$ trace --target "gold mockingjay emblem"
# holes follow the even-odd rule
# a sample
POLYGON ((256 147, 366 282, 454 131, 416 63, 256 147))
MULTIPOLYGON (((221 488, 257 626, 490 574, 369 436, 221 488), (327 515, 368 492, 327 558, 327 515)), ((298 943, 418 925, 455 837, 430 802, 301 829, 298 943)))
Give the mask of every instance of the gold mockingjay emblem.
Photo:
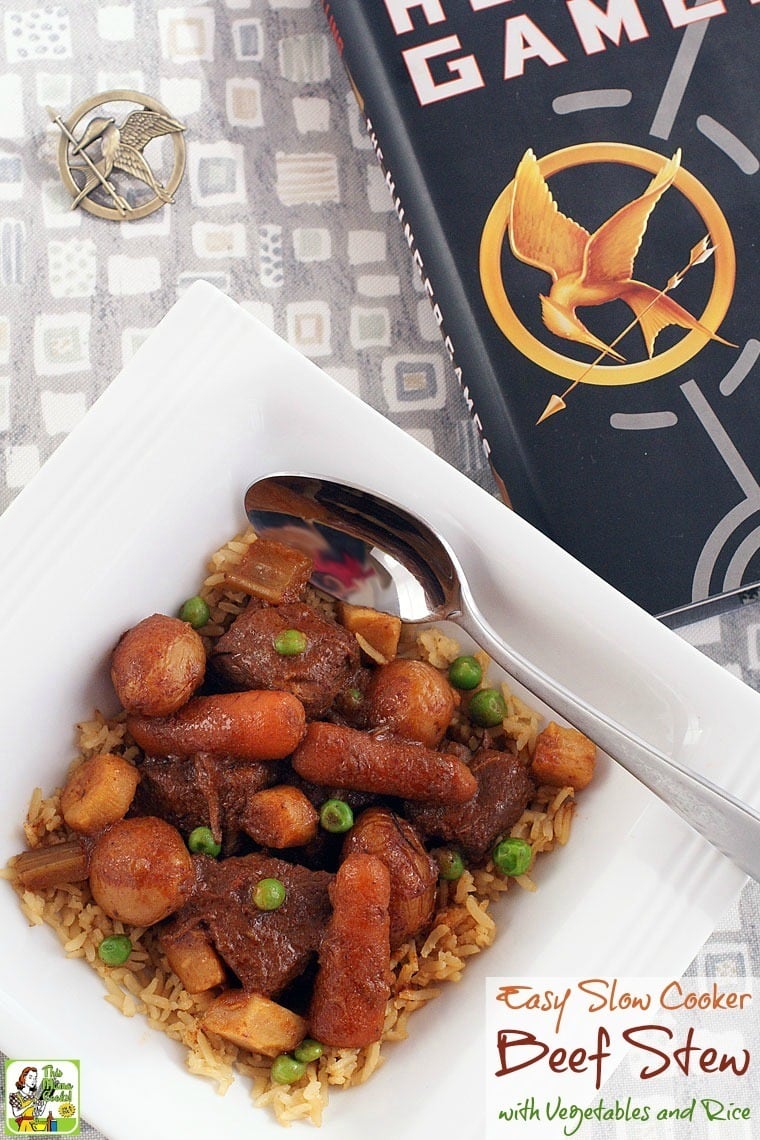
POLYGON ((624 144, 586 144, 539 159, 529 149, 518 164, 513 181, 497 199, 485 225, 481 245, 481 279, 489 309, 504 333, 525 353, 548 370, 574 381, 561 396, 552 396, 538 422, 565 408, 564 397, 581 382, 615 385, 650 379, 678 366, 711 339, 730 346, 716 331, 729 303, 733 282, 733 250, 729 230, 715 202, 692 176, 681 169, 681 150, 668 159, 624 144), (546 180, 551 173, 573 166, 605 161, 628 163, 649 171, 651 178, 644 192, 621 207, 592 233, 559 210, 546 180), (710 230, 692 249, 687 263, 659 289, 634 277, 634 266, 651 214, 667 190, 674 184, 692 202, 710 230), (560 354, 536 339, 520 322, 510 304, 501 270, 501 248, 506 234, 513 257, 550 275, 551 285, 547 293, 539 293, 543 326, 556 336, 598 349, 598 355, 589 366, 560 354), (717 230, 723 249, 710 300, 700 319, 669 296, 692 268, 707 261, 717 250, 710 231, 717 230), (609 345, 596 336, 578 316, 578 308, 600 306, 622 299, 634 314, 631 322, 609 345), (637 325, 642 333, 649 363, 635 362, 628 365, 616 346, 637 325), (655 357, 655 340, 668 325, 680 326, 689 334, 682 342, 655 357), (616 367, 599 366, 606 357, 621 362, 616 367))
MULTIPOLYGON (((553 394, 536 423, 538 424, 566 407, 565 399, 570 392, 587 377, 596 366, 608 355, 618 355, 614 352, 615 346, 639 323, 646 338, 646 329, 649 316, 659 306, 661 301, 669 300, 674 304, 667 294, 678 286, 691 269, 709 259, 715 253, 715 247, 711 245, 709 235, 706 235, 691 249, 688 262, 678 271, 671 276, 665 286, 658 291, 651 289, 651 298, 645 308, 638 312, 634 309, 635 317, 608 346, 601 345, 602 350, 577 379, 561 395, 553 394)), ((695 327, 713 339, 732 347, 736 346, 713 333, 693 318, 689 318, 695 323, 684 327, 695 327)), ((654 338, 661 329, 657 328, 652 339, 652 347, 648 346, 650 359, 653 355, 654 338)), ((667 323, 682 323, 672 320, 664 323, 659 327, 664 328, 667 323)))
POLYGON ((643 194, 618 210, 592 234, 559 211, 532 150, 528 150, 517 168, 509 229, 510 245, 517 259, 551 274, 552 282, 548 295, 540 295, 543 324, 558 336, 588 344, 623 362, 625 358, 592 334, 576 314, 577 307, 598 306, 620 298, 628 304, 641 328, 650 359, 654 354, 654 341, 661 330, 671 324, 700 331, 711 338, 728 344, 663 292, 633 278, 633 267, 652 211, 672 182, 680 164, 680 149, 656 174, 643 194))
MULTIPOLYGON (((532 150, 527 151, 517 168, 510 217, 509 234, 511 250, 518 259, 550 274, 552 282, 548 295, 540 294, 543 324, 556 335, 600 349, 598 361, 609 355, 620 362, 626 360, 618 351, 595 336, 578 317, 576 308, 598 306, 620 298, 630 307, 640 327, 649 357, 653 358, 656 335, 670 324, 696 331, 724 344, 731 343, 710 330, 668 295, 668 289, 659 289, 633 278, 634 264, 652 211, 672 183, 680 164, 680 150, 654 175, 644 193, 619 209, 592 234, 559 211, 532 150)), ((550 401, 538 422, 561 410, 568 391, 550 401)), ((684 272, 713 252, 706 244, 698 260, 691 261, 684 272)), ((683 276, 673 275, 671 289, 683 276)))
POLYGON ((100 215, 132 220, 174 201, 173 194, 184 170, 184 144, 175 143, 174 164, 167 186, 163 185, 143 152, 149 143, 163 136, 172 135, 180 142, 185 127, 156 102, 135 92, 115 91, 99 96, 75 112, 68 125, 53 109, 48 108, 49 115, 62 132, 59 160, 62 174, 74 197, 71 208, 82 207, 100 215), (122 193, 112 177, 115 172, 122 172, 150 189, 153 198, 135 205, 122 193), (75 134, 79 122, 85 117, 87 110, 123 102, 135 102, 141 105, 118 122, 115 114, 102 114, 90 119, 79 137, 75 134), (100 205, 90 198, 101 187, 112 207, 100 205))

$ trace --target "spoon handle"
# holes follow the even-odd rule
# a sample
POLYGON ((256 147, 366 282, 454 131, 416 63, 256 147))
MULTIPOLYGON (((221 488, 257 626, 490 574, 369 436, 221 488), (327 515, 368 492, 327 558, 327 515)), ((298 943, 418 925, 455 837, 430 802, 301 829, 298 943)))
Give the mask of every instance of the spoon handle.
POLYGON ((506 644, 489 625, 470 598, 462 596, 460 613, 451 618, 513 678, 594 742, 654 793, 701 835, 756 880, 760 880, 760 813, 694 771, 686 768, 608 717, 565 688, 506 644))

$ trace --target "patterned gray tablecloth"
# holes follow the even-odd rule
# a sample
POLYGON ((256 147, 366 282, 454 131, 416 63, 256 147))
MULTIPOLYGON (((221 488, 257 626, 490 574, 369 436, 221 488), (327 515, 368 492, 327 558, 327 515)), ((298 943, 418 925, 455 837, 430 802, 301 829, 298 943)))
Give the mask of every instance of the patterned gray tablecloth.
MULTIPOLYGON (((496 490, 328 31, 319 0, 232 0, 176 6, 155 0, 90 0, 43 7, 31 0, 6 0, 0 19, 0 507, 5 508, 81 418, 184 288, 200 277, 219 286, 350 389, 492 493, 496 490), (134 88, 160 101, 186 126, 187 170, 173 206, 135 223, 114 223, 74 210, 57 170, 58 129, 48 120, 48 105, 67 117, 76 106, 100 91, 134 88)), ((760 605, 682 630, 683 635, 754 687, 760 687, 760 605)), ((760 973, 757 923, 760 891, 750 883, 694 963, 698 973, 708 952, 744 974, 760 973)), ((101 1136, 85 1124, 84 1137, 101 1136)))

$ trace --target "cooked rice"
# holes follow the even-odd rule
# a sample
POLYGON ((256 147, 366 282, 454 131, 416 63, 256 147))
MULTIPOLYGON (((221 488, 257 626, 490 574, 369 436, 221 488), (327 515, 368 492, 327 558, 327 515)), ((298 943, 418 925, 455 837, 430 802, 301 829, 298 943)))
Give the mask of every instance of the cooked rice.
MULTIPOLYGON (((68 957, 85 958, 104 980, 105 999, 127 1016, 144 1015, 152 1026, 185 1046, 188 1071, 212 1080, 218 1092, 224 1094, 238 1073, 250 1079, 254 1105, 270 1108, 283 1126, 301 1120, 321 1125, 330 1087, 348 1087, 365 1082, 383 1062, 383 1044, 407 1038, 409 1016, 442 993, 443 984, 460 980, 468 959, 492 944, 497 930, 490 909, 514 881, 526 890, 536 890, 530 872, 511 881, 496 872, 490 859, 483 866, 468 868, 456 882, 441 881, 437 911, 426 937, 404 944, 392 957, 393 984, 381 1040, 363 1049, 327 1049, 296 1084, 284 1086, 270 1080, 271 1060, 248 1052, 203 1029, 203 1015, 212 999, 209 994, 189 995, 169 967, 153 929, 129 929, 108 917, 94 901, 86 881, 32 893, 15 884, 24 914, 31 925, 47 924, 55 930, 68 957), (129 933, 133 953, 123 966, 105 966, 96 953, 102 939, 114 933, 129 933)), ((247 595, 226 588, 226 571, 238 563, 255 536, 249 529, 212 555, 201 591, 212 616, 202 631, 208 647, 247 605, 247 595)), ((568 841, 574 804, 573 788, 542 787, 510 833, 530 842, 534 857, 568 841)), ((460 735, 471 745, 510 747, 529 764, 539 727, 539 716, 503 685, 509 715, 498 730, 475 729, 460 711, 460 735)), ((140 754, 126 733, 124 714, 110 720, 97 711, 91 720, 78 724, 79 752, 71 767, 98 752, 114 752, 133 761, 140 754)), ((40 789, 34 789, 24 827, 30 848, 71 838, 60 813, 60 788, 46 798, 40 789)), ((443 670, 461 653, 456 641, 438 629, 417 632, 415 653, 443 670)), ((2 877, 14 879, 12 859, 2 877)), ((478 653, 486 676, 488 656, 478 653)), ((320 602, 328 611, 332 603, 323 597, 320 602)))

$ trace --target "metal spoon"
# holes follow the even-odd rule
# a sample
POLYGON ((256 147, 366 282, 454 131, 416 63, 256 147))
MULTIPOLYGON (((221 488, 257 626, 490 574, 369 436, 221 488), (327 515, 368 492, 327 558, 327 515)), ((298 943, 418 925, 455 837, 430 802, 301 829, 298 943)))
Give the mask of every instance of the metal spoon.
POLYGON ((311 582, 339 599, 396 614, 407 624, 448 620, 458 625, 517 681, 592 740, 674 810, 701 835, 755 879, 760 880, 760 814, 706 778, 680 764, 584 701, 511 648, 488 624, 477 607, 459 563, 443 538, 411 513, 367 490, 318 476, 281 473, 258 480, 246 492, 244 503, 249 520, 261 536, 276 537, 311 554, 316 564, 311 582))

